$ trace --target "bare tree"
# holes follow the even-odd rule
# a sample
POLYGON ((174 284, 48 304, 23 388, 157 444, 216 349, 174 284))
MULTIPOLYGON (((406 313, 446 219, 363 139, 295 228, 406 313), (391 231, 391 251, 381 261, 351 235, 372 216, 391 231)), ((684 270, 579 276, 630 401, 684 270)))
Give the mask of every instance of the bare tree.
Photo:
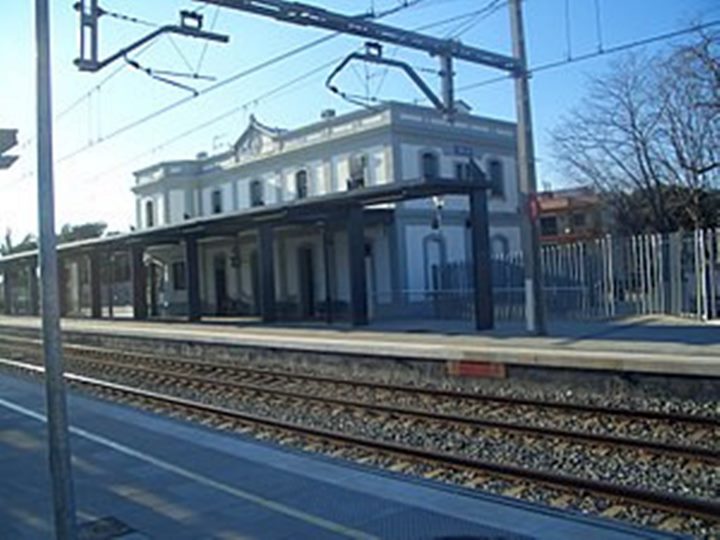
POLYGON ((552 134, 556 157, 570 177, 580 182, 595 184, 613 205, 621 226, 634 232, 642 230, 670 231, 682 226, 699 227, 717 225, 720 214, 707 204, 707 196, 719 188, 720 110, 718 103, 718 48, 719 38, 715 35, 700 35, 696 43, 675 49, 666 55, 651 57, 640 54, 628 54, 612 64, 609 73, 590 81, 589 92, 571 116, 562 119, 552 134))
POLYGON ((717 189, 720 169, 720 69, 718 51, 720 44, 720 35, 702 35, 697 43, 676 49, 660 66, 660 76, 658 90, 662 105, 661 114, 662 118, 660 135, 668 151, 660 158, 672 185, 687 188, 679 192, 685 195, 677 202, 685 210, 696 227, 709 226, 700 201, 704 193, 717 189))

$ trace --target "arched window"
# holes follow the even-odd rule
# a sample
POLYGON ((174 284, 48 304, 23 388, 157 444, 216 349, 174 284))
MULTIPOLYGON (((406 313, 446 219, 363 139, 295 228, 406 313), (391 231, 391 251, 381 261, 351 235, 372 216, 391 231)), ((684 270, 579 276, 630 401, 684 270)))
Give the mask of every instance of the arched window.
POLYGON ((250 192, 250 203, 252 207, 264 206, 264 201, 263 184, 261 180, 253 180, 250 184, 249 188, 250 192))
POLYGON ((298 170, 295 175, 295 183, 296 195, 298 199, 305 199, 308 195, 308 174, 306 170, 298 170))
POLYGON ((501 161, 497 159, 493 159, 488 163, 489 172, 490 194, 494 197, 504 197, 505 192, 504 187, 504 178, 503 165, 501 161))
POLYGON ((441 290, 444 284, 442 278, 446 268, 447 262, 447 251, 445 239, 443 236, 437 233, 432 233, 423 237, 423 256, 424 270, 425 290, 428 292, 441 290))
POLYGON ((349 171, 348 190, 364 187, 366 183, 366 176, 368 165, 367 156, 363 154, 351 156, 349 160, 349 171))
POLYGON ((153 201, 147 201, 145 204, 145 219, 146 227, 150 228, 154 226, 155 222, 154 210, 154 206, 153 201))
POLYGON ((507 238, 500 234, 496 234, 491 239, 491 251, 492 255, 497 256, 506 256, 509 252, 509 242, 507 238))
POLYGON ((437 155, 433 152, 427 151, 422 154, 421 159, 421 163, 422 177, 431 180, 439 178, 439 163, 437 155))
POLYGON ((219 214, 223 212, 223 207, 222 192, 220 189, 216 189, 211 193, 212 213, 215 214, 219 214))

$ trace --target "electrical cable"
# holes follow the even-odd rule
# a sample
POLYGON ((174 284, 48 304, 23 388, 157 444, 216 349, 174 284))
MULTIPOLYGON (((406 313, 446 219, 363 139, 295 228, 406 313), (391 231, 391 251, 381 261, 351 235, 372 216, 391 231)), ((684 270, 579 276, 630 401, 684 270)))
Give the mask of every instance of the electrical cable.
POLYGON ((160 26, 160 24, 144 19, 139 18, 134 16, 131 16, 117 12, 110 11, 103 8, 98 8, 99 16, 107 16, 126 22, 137 24, 143 26, 156 28, 160 26))
MULTIPOLYGON (((450 24, 462 20, 471 19, 478 15, 484 14, 488 6, 462 14, 457 15, 426 24, 413 28, 413 31, 421 31, 450 24)), ((383 87, 389 72, 389 68, 384 68, 379 82, 374 92, 375 99, 383 87)), ((414 66, 413 66, 416 70, 438 75, 438 70, 436 69, 414 66)), ((390 57, 395 57, 401 48, 397 45, 390 53, 390 57)))
MULTIPOLYGON (((698 24, 678 30, 613 46, 597 51, 576 56, 575 58, 556 61, 529 68, 527 73, 532 74, 584 61, 602 56, 616 53, 646 45, 663 41, 715 26, 720 25, 720 19, 698 24)), ((457 88, 458 91, 464 91, 511 79, 511 74, 491 78, 462 86, 457 88)))
POLYGON ((600 10, 600 0, 594 0, 595 13, 596 25, 596 29, 598 44, 598 51, 603 51, 603 41, 602 22, 600 10))
MULTIPOLYGON (((199 73, 207 51, 209 47, 209 42, 205 41, 200 55, 194 72, 197 76, 199 73)), ((210 31, 214 30, 219 17, 220 10, 220 6, 217 6, 212 19, 210 27, 210 31)), ((204 4, 205 8, 209 4, 204 4)))
MULTIPOLYGON (((154 153, 205 128, 220 122, 229 116, 245 109, 249 106, 277 95, 290 88, 299 82, 312 76, 324 70, 342 60, 345 55, 332 59, 332 60, 297 77, 285 82, 266 92, 247 101, 242 105, 234 107, 210 119, 191 127, 187 130, 162 142, 150 149, 136 155, 99 173, 93 175, 81 181, 82 184, 89 180, 93 180, 101 178, 134 162, 141 158, 154 153)), ((464 14, 422 25, 414 30, 424 30, 476 15, 479 10, 475 10, 468 14, 464 14)), ((374 98, 375 103, 380 101, 374 98)))
MULTIPOLYGON (((85 145, 58 158, 55 162, 61 163, 71 159, 95 146, 103 143, 183 105, 196 98, 205 95, 266 68, 290 58, 342 35, 341 31, 333 33, 313 40, 241 71, 229 77, 198 91, 196 95, 187 96, 158 109, 146 115, 117 128, 103 137, 92 145, 85 145)), ((404 5, 386 10, 373 17, 379 19, 392 15, 402 10, 416 5, 426 0, 408 0, 404 5)))
POLYGON ((503 7, 507 5, 507 1, 495 0, 487 3, 484 7, 477 11, 476 15, 471 20, 463 22, 446 33, 446 38, 457 39, 468 31, 503 7))
POLYGON ((316 74, 324 71, 344 58, 344 55, 334 59, 275 87, 255 97, 248 100, 242 104, 231 108, 199 124, 193 125, 185 131, 170 138, 138 154, 99 173, 94 174, 85 179, 80 181, 81 185, 89 180, 101 178, 134 162, 141 158, 159 151, 174 143, 198 132, 225 119, 230 116, 244 110, 253 105, 279 95, 293 87, 298 83, 316 74))

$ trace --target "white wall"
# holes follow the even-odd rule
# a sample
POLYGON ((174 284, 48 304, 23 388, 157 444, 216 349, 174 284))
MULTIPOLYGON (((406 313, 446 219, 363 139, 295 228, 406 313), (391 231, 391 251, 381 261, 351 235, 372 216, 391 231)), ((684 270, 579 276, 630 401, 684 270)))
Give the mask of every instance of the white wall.
POLYGON ((413 224, 405 226, 405 234, 406 242, 404 246, 407 264, 406 268, 408 288, 413 291, 425 290, 426 285, 425 281, 426 267, 424 244, 425 238, 431 235, 441 234, 445 244, 448 263, 463 261, 467 260, 467 229, 462 225, 445 225, 439 230, 432 229, 430 225, 413 224))
POLYGON ((191 210, 186 208, 185 190, 171 190, 169 193, 169 210, 170 224, 178 223, 184 221, 184 214, 187 213, 191 215, 191 210))
POLYGON ((147 218, 146 206, 148 202, 152 202, 153 206, 153 214, 154 226, 158 226, 166 224, 165 221, 164 206, 164 195, 161 191, 150 196, 144 196, 140 198, 139 219, 138 224, 139 228, 148 228, 149 224, 147 218))
POLYGON ((496 236, 500 236, 506 239, 508 243, 508 250, 510 253, 522 251, 520 227, 500 227, 490 226, 489 234, 491 241, 491 249, 494 243, 493 240, 496 236))
POLYGON ((217 190, 220 190, 222 194, 222 213, 232 212, 233 206, 233 200, 232 185, 230 181, 222 184, 209 187, 202 189, 202 194, 203 216, 209 216, 213 215, 212 200, 212 193, 217 190))
MULTIPOLYGON (((440 146, 411 144, 412 143, 401 143, 400 148, 402 173, 401 178, 408 180, 421 178, 421 154, 427 151, 435 152, 439 159, 440 176, 454 178, 456 174, 455 169, 456 164, 467 161, 467 157, 452 155, 444 155, 440 146)), ((494 159, 498 159, 503 165, 504 197, 489 197, 489 212, 516 212, 518 207, 518 192, 516 162, 512 156, 502 155, 492 151, 485 151, 479 158, 481 165, 485 171, 489 171, 489 162, 494 159)), ((467 209, 467 199, 464 197, 446 197, 446 209, 467 209)), ((422 201, 411 201, 406 206, 413 208, 428 208, 428 202, 422 201)))

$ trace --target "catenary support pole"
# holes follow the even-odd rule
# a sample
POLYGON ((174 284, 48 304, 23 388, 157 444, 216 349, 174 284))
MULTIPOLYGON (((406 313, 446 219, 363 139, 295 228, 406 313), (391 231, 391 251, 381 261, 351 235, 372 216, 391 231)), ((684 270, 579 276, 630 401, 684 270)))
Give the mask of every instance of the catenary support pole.
POLYGON ((45 371, 49 459, 53 497, 55 533, 59 540, 69 540, 77 538, 77 530, 67 413, 66 395, 64 382, 59 310, 58 275, 54 207, 51 91, 49 0, 36 0, 35 19, 37 75, 37 147, 39 244, 42 295, 42 328, 45 371))
POLYGON ((442 100, 445 111, 445 117, 451 122, 453 122, 455 110, 454 83, 453 59, 450 54, 440 56, 440 71, 442 91, 442 100))
POLYGON ((510 0, 509 4, 513 46, 513 54, 519 65, 515 73, 515 81, 517 120, 517 140, 522 242, 524 261, 526 325, 528 331, 537 335, 543 335, 547 333, 542 286, 539 237, 539 232, 533 207, 536 203, 536 178, 528 74, 523 25, 521 0, 510 0))

